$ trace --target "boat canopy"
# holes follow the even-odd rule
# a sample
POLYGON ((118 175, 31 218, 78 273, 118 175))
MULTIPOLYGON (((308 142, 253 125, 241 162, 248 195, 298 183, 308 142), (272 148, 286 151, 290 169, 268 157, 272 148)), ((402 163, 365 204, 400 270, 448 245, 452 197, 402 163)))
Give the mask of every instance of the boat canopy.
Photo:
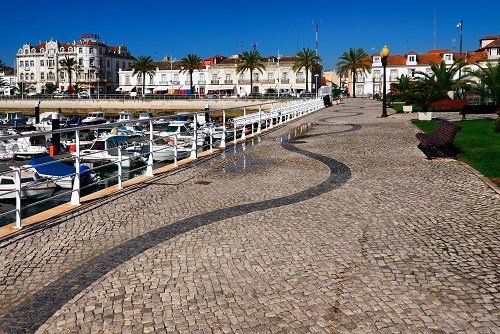
MULTIPOLYGON (((71 175, 76 173, 76 168, 61 162, 49 156, 44 156, 31 159, 28 163, 28 165, 33 166, 38 173, 45 175, 64 176, 71 175)), ((91 169, 87 166, 80 166, 80 173, 83 174, 91 169)))

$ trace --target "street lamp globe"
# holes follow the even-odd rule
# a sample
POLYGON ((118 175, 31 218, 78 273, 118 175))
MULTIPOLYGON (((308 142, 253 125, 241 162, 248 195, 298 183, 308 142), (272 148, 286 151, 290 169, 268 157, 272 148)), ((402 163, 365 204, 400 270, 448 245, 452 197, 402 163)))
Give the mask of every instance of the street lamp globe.
POLYGON ((390 51, 388 47, 386 46, 388 45, 384 45, 384 46, 381 51, 380 54, 381 57, 388 57, 390 53, 390 51))

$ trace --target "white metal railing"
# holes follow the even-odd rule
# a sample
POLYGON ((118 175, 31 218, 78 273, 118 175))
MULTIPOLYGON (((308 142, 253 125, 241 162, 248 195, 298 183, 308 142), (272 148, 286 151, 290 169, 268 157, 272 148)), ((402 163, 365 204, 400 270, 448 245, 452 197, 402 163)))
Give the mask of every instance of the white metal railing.
MULTIPOLYGON (((98 183, 103 184, 116 179, 116 189, 123 189, 123 180, 125 173, 139 172, 143 169, 146 176, 153 177, 153 154, 161 149, 153 150, 155 126, 166 117, 160 116, 141 120, 133 120, 125 122, 82 126, 61 129, 50 131, 37 131, 36 135, 74 134, 74 141, 70 144, 74 146, 75 151, 72 156, 60 158, 45 164, 57 163, 68 160, 74 161, 75 173, 70 175, 73 179, 73 187, 67 191, 61 191, 49 198, 24 204, 22 196, 23 192, 21 181, 28 168, 18 164, 10 170, 0 171, 0 176, 13 172, 15 185, 12 190, 4 192, 0 189, 0 194, 15 194, 15 208, 4 212, 0 212, 0 218, 15 216, 15 228, 22 228, 23 209, 33 207, 49 200, 70 195, 70 204, 77 206, 81 203, 82 190, 92 186, 92 184, 81 186, 81 180, 80 167, 86 159, 82 147, 81 134, 86 131, 100 131, 117 126, 124 126, 128 124, 141 124, 148 134, 139 140, 139 145, 150 148, 141 152, 139 156, 145 160, 145 165, 134 168, 125 169, 124 164, 130 157, 124 154, 125 146, 119 146, 116 151, 117 155, 116 159, 97 166, 92 166, 88 171, 95 172, 110 165, 117 166, 117 174, 99 180, 98 183)), ((242 107, 222 110, 203 111, 209 113, 222 112, 222 129, 217 130, 215 125, 209 129, 207 134, 198 131, 197 125, 201 112, 183 113, 195 120, 193 129, 185 133, 178 133, 167 136, 173 141, 173 165, 177 166, 179 158, 179 146, 180 138, 192 137, 190 152, 187 156, 192 159, 197 159, 197 152, 201 150, 213 152, 215 146, 214 135, 217 131, 220 136, 218 147, 222 148, 226 147, 226 139, 232 139, 233 144, 240 140, 245 140, 248 135, 257 135, 264 129, 269 129, 322 108, 323 104, 321 98, 301 101, 285 101, 276 103, 265 103, 255 106, 243 106, 243 115, 233 118, 227 123, 226 113, 234 109, 241 110, 242 107), (198 135, 202 135, 209 140, 198 143, 198 135), (258 112, 246 113, 250 108, 258 108, 258 112)), ((0 136, 0 143, 6 141, 28 136, 22 133, 14 135, 0 136)), ((173 119, 174 115, 167 117, 173 119)))

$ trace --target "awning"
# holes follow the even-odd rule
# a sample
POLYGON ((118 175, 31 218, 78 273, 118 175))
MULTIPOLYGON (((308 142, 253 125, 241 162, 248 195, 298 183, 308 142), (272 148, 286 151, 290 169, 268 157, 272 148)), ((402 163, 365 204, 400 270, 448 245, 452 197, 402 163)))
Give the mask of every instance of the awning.
POLYGON ((262 84, 262 88, 265 89, 276 89, 287 90, 291 89, 291 85, 289 84, 262 84))
POLYGON ((159 85, 161 86, 157 86, 152 90, 155 91, 167 91, 172 88, 170 87, 172 86, 165 86, 159 85))
POLYGON ((226 85, 222 84, 224 85, 206 85, 205 88, 206 91, 210 91, 227 90, 233 90, 235 89, 235 85, 225 84, 226 85))

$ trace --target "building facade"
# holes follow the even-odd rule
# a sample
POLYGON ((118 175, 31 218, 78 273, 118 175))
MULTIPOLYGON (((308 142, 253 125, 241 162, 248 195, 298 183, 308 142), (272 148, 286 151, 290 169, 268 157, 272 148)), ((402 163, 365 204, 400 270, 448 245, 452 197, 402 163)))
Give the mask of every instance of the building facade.
MULTIPOLYGON (((431 50, 426 53, 419 53, 411 51, 405 54, 391 54, 388 56, 386 69, 386 89, 389 93, 391 83, 396 83, 398 79, 403 75, 411 77, 422 76, 418 73, 431 73, 431 64, 439 64, 444 61, 446 65, 451 66, 457 59, 463 59, 467 64, 460 74, 462 75, 468 71, 476 70, 479 66, 484 67, 486 62, 498 62, 500 59, 500 36, 487 36, 480 39, 479 49, 475 51, 461 53, 448 50, 431 50)), ((372 64, 371 71, 360 73, 356 76, 356 88, 356 97, 371 96, 382 93, 383 81, 383 69, 381 55, 375 54, 369 58, 372 64)), ((352 86, 352 77, 349 77, 350 88, 352 86)))
POLYGON ((130 67, 136 60, 124 45, 116 46, 109 46, 99 40, 99 36, 94 34, 82 34, 80 40, 67 43, 51 40, 37 45, 25 44, 19 49, 16 57, 17 77, 18 82, 27 82, 34 92, 43 92, 47 82, 55 85, 58 91, 71 90, 75 87, 69 87, 69 74, 58 63, 66 57, 74 58, 78 65, 78 71, 72 73, 72 86, 76 85, 95 94, 98 90, 102 93, 112 93, 119 85, 119 70, 130 67))
POLYGON ((2 81, 3 85, 0 89, 0 96, 8 96, 14 94, 15 87, 17 86, 17 81, 14 69, 9 67, 3 67, 5 68, 0 68, 0 81, 2 81))
MULTIPOLYGON (((238 55, 225 57, 218 55, 203 60, 204 70, 193 71, 194 92, 190 91, 189 73, 181 71, 180 62, 173 59, 167 58, 159 62, 155 62, 156 67, 155 75, 146 77, 145 93, 192 94, 202 95, 212 93, 227 97, 243 97, 253 92, 263 94, 267 92, 298 94, 306 89, 305 68, 297 72, 292 70, 295 58, 291 56, 271 56, 262 59, 266 68, 262 71, 253 71, 252 87, 250 87, 250 72, 237 73, 236 69, 241 60, 238 55)), ((141 74, 134 75, 132 70, 120 70, 118 92, 133 92, 142 90, 142 81, 141 74)), ((308 73, 308 88, 312 91, 316 91, 316 85, 320 86, 322 82, 320 73, 308 73)))

